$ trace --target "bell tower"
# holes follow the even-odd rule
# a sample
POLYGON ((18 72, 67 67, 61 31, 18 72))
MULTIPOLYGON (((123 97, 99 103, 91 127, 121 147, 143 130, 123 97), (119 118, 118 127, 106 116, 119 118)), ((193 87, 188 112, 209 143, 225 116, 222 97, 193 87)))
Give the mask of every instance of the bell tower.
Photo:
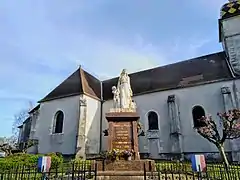
POLYGON ((228 2, 222 6, 221 11, 221 16, 219 20, 219 39, 222 44, 223 48, 226 53, 228 57, 229 63, 235 75, 240 75, 240 0, 229 0, 229 2, 228 2))

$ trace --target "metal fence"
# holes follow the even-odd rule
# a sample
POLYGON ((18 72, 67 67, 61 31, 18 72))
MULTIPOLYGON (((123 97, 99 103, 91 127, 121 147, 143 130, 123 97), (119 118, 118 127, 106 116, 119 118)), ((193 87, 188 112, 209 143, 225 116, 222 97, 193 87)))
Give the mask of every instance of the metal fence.
POLYGON ((155 171, 147 172, 146 169, 147 164, 144 164, 144 180, 150 179, 163 180, 239 180, 240 178, 240 166, 236 164, 237 165, 231 165, 228 169, 224 168, 223 164, 208 164, 206 170, 203 172, 194 172, 191 167, 191 163, 170 162, 158 162, 160 163, 156 163, 156 169, 155 171))
MULTIPOLYGON (((148 163, 144 164, 143 175, 144 180, 152 179, 159 180, 240 180, 240 165, 233 164, 226 170, 222 164, 208 164, 205 172, 193 172, 190 162, 156 162, 156 168, 149 168, 150 165, 148 163)), ((72 180, 97 179, 97 163, 83 161, 80 163, 65 163, 60 166, 53 165, 49 172, 45 173, 39 172, 36 166, 27 166, 25 165, 0 167, 0 180, 51 180, 72 180)))
POLYGON ((96 165, 92 166, 92 164, 86 163, 82 162, 84 163, 72 163, 62 164, 61 166, 57 166, 50 169, 49 172, 45 173, 43 172, 39 172, 38 168, 35 166, 27 166, 23 165, 10 167, 6 169, 2 169, 0 166, 0 180, 71 180, 75 180, 96 179, 97 173, 97 169, 96 165))

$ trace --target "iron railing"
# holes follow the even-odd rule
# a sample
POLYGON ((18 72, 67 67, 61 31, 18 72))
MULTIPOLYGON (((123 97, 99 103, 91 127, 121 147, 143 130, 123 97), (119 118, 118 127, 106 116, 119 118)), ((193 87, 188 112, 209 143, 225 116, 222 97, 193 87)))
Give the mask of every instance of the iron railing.
POLYGON ((97 173, 97 169, 96 164, 94 165, 87 163, 68 163, 52 168, 47 172, 40 172, 38 168, 34 166, 24 166, 26 165, 14 166, 13 167, 6 169, 2 169, 0 166, 0 180, 51 180, 58 180, 62 179, 67 180, 74 180, 78 179, 79 180, 92 179, 96 179, 97 173))
POLYGON ((235 165, 231 165, 227 168, 225 168, 223 164, 208 164, 204 172, 194 172, 191 167, 191 164, 186 162, 187 163, 175 162, 158 162, 160 163, 156 163, 156 169, 149 172, 146 171, 147 164, 144 164, 144 180, 150 179, 163 180, 176 180, 174 179, 181 180, 179 179, 186 180, 235 180, 239 180, 240 178, 240 166, 236 164, 235 165))

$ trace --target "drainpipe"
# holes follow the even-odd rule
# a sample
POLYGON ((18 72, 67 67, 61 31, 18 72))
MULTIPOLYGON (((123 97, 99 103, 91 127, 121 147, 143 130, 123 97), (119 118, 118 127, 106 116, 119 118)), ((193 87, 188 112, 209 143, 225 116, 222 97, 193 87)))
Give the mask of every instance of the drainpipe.
POLYGON ((99 153, 102 151, 102 128, 103 116, 102 118, 103 114, 103 100, 101 100, 100 114, 100 140, 99 153))
POLYGON ((235 78, 233 81, 233 94, 235 102, 235 108, 237 108, 238 110, 239 106, 239 94, 238 89, 236 85, 235 78))
POLYGON ((79 132, 80 124, 80 112, 81 114, 80 109, 81 111, 80 105, 81 107, 80 103, 80 99, 77 101, 79 102, 78 107, 78 118, 77 122, 78 120, 77 124, 77 128, 76 139, 75 154, 75 158, 79 150, 78 149, 79 136, 80 136, 79 132))
POLYGON ((99 150, 99 154, 102 150, 102 128, 103 116, 102 118, 103 114, 103 101, 104 103, 103 98, 103 93, 102 82, 100 82, 101 89, 101 93, 100 106, 100 134, 99 138, 100 136, 99 143, 100 141, 99 150))

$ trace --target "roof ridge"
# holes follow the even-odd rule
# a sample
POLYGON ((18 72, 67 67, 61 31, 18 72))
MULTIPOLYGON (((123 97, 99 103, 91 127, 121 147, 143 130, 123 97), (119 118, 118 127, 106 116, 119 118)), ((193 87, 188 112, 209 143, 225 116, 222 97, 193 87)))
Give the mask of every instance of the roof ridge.
POLYGON ((96 76, 98 75, 94 75, 83 67, 81 64, 80 67, 81 68, 83 72, 88 74, 94 78, 101 82, 101 80, 96 76))
MULTIPOLYGON (((233 77, 232 76, 227 65, 224 51, 214 53, 194 58, 184 61, 182 61, 164 66, 162 66, 155 68, 142 71, 135 73, 129 74, 131 80, 131 84, 134 94, 134 95, 139 94, 154 92, 161 89, 166 89, 168 90, 178 88, 181 81, 185 80, 184 82, 191 80, 188 85, 194 86, 200 83, 206 83, 215 82, 221 79, 225 80, 233 77)), ((112 96, 111 91, 111 87, 117 83, 117 78, 112 78, 114 79, 107 80, 103 82, 103 99, 106 100, 110 99, 112 96)))
MULTIPOLYGON (((156 67, 143 70, 131 73, 129 73, 130 76, 135 74, 142 73, 148 71, 155 70, 155 69, 168 67, 174 65, 180 64, 186 62, 197 60, 201 58, 201 59, 205 57, 207 57, 218 54, 225 52, 223 51, 219 51, 214 53, 203 55, 204 56, 199 56, 197 57, 184 60, 168 64, 162 66, 158 66, 156 67)), ((119 76, 115 77, 112 78, 108 79, 107 79, 101 82, 106 82, 119 77, 119 76)))
POLYGON ((80 64, 79 69, 79 73, 80 83, 81 87, 80 85, 80 92, 82 89, 83 94, 85 91, 85 89, 82 77, 83 76, 82 73, 82 69, 80 64))
POLYGON ((86 76, 91 76, 91 78, 93 78, 100 82, 101 83, 101 81, 99 81, 100 80, 96 78, 86 71, 84 71, 81 67, 80 71, 81 81, 82 86, 83 94, 96 98, 97 97, 99 98, 93 88, 91 84, 86 76))

